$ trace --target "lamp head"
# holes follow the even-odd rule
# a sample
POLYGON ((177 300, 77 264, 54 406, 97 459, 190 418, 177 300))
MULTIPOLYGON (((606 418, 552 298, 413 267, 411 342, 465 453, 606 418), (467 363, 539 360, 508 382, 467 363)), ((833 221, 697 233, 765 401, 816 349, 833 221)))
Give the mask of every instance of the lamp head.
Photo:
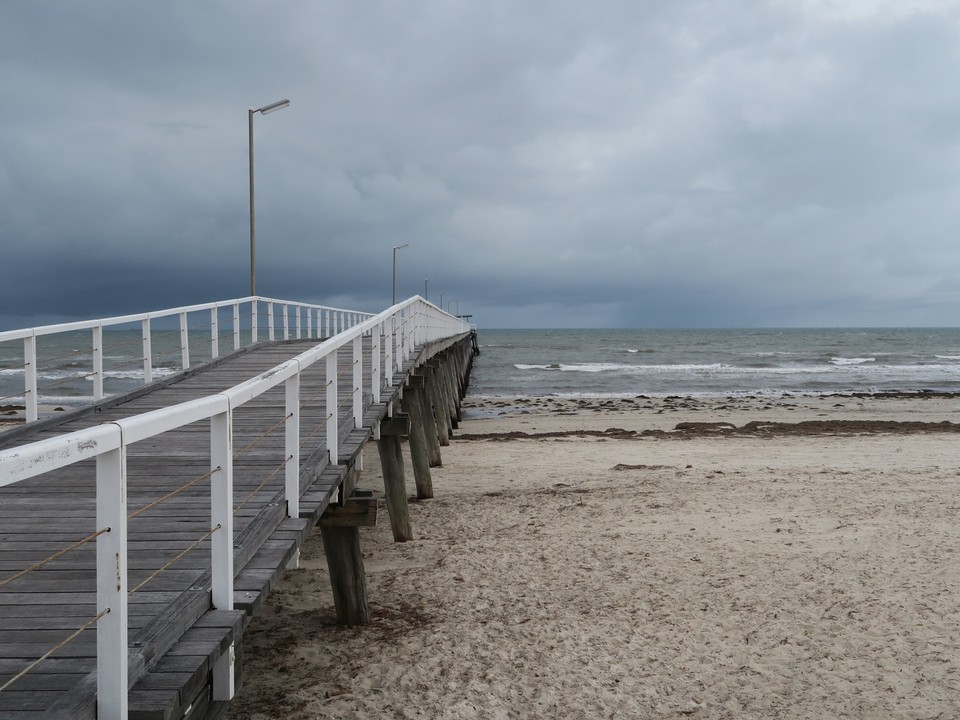
POLYGON ((264 106, 255 111, 265 115, 275 111, 289 107, 291 103, 289 99, 283 99, 283 100, 264 106))

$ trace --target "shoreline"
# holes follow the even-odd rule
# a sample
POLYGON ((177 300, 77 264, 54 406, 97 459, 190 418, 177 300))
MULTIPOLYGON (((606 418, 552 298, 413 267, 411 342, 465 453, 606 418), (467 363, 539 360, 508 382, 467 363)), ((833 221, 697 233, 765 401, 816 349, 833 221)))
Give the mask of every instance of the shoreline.
MULTIPOLYGON (((674 717, 727 718, 812 717, 948 717, 960 714, 960 568, 960 528, 956 522, 956 438, 934 429, 908 434, 878 429, 857 433, 773 434, 634 436, 686 422, 723 422, 725 417, 748 418, 743 422, 951 422, 960 416, 957 396, 937 398, 755 399, 722 410, 726 398, 616 403, 526 399, 520 411, 482 417, 492 401, 467 396, 464 419, 433 476, 436 498, 410 503, 415 541, 395 544, 385 516, 361 538, 373 621, 363 628, 336 627, 321 543, 317 534, 304 546, 301 569, 289 572, 244 637, 244 684, 228 718, 373 718, 674 717), (532 433, 506 442, 478 434, 532 433)), ((363 487, 382 487, 376 448, 370 445, 364 455, 363 487)), ((412 492, 412 468, 406 460, 408 490, 412 492)))

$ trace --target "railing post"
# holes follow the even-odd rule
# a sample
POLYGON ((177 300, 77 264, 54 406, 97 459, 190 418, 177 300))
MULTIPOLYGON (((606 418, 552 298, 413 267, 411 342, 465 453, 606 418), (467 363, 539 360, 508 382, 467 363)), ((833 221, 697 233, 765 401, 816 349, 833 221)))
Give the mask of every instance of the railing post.
POLYGON ((268 337, 269 341, 275 341, 275 320, 274 305, 271 301, 267 303, 268 321, 268 337))
POLYGON ((24 339, 24 391, 26 410, 26 422, 32 422, 38 419, 38 380, 36 342, 36 336, 32 334, 24 339))
POLYGON ((251 344, 256 344, 258 341, 258 301, 254 298, 251 302, 251 344))
POLYGON ((405 313, 406 320, 405 327, 406 331, 404 337, 405 341, 404 356, 405 361, 411 356, 414 346, 414 334, 415 328, 414 311, 412 306, 407 306, 405 313))
POLYGON ((402 345, 403 323, 402 310, 397 312, 394 316, 393 351, 394 364, 391 368, 391 375, 396 374, 402 367, 402 345), (399 321, 399 329, 397 326, 399 321))
POLYGON ((337 362, 338 350, 332 350, 326 357, 326 378, 327 382, 326 403, 326 409, 328 413, 326 425, 326 440, 329 456, 329 463, 338 465, 338 395, 337 362))
POLYGON ((151 323, 149 318, 145 318, 141 323, 143 364, 144 384, 148 384, 152 382, 152 346, 151 323))
POLYGON ((302 308, 299 304, 295 306, 296 312, 296 321, 295 325, 296 331, 296 339, 302 339, 301 322, 302 308))
POLYGON ((285 493, 287 505, 287 516, 293 518, 299 518, 299 507, 300 487, 299 482, 300 454, 299 450, 300 440, 300 373, 299 371, 285 381, 285 404, 287 417, 285 424, 285 442, 287 463, 285 469, 285 493))
POLYGON ((372 346, 371 390, 372 394, 372 400, 374 404, 379 404, 380 400, 381 384, 381 340, 382 324, 378 324, 371 330, 372 346))
POLYGON ((388 387, 392 387, 393 383, 393 348, 394 344, 393 337, 394 316, 392 315, 384 322, 384 329, 388 332, 383 336, 385 341, 383 370, 385 375, 385 382, 388 387))
POLYGON ((211 321, 211 358, 214 359, 219 356, 219 332, 218 319, 219 311, 217 307, 213 307, 210 311, 211 321))
POLYGON ((95 400, 103 399, 104 395, 103 360, 103 341, 102 326, 98 324, 92 328, 92 337, 93 391, 95 400))
POLYGON ((121 447, 98 455, 96 461, 96 500, 97 530, 108 530, 96 538, 97 567, 97 613, 106 613, 97 623, 97 717, 103 720, 125 720, 128 716, 128 655, 127 536, 127 505, 125 447, 121 447))
MULTIPOLYGON (((210 423, 211 510, 211 548, 212 606, 219 610, 233 610, 233 568, 234 564, 233 543, 233 462, 232 439, 232 410, 211 416, 210 423)), ((213 699, 219 701, 230 700, 234 694, 234 648, 232 644, 213 667, 213 699)))
POLYGON ((331 336, 330 329, 330 309, 324 310, 325 320, 324 326, 326 331, 326 336, 329 337, 331 336))
POLYGON ((236 351, 240 349, 241 339, 240 332, 239 303, 234 303, 232 308, 233 312, 233 318, 232 322, 234 350, 236 351))
POLYGON ((188 326, 187 312, 180 312, 180 328, 181 350, 182 369, 187 370, 190 365, 189 347, 188 326))
POLYGON ((288 305, 284 303, 282 307, 282 313, 283 335, 284 340, 288 340, 289 337, 288 305))
POLYGON ((362 335, 358 334, 353 341, 353 406, 354 428, 362 427, 363 421, 362 392, 362 373, 363 369, 362 356, 362 335))

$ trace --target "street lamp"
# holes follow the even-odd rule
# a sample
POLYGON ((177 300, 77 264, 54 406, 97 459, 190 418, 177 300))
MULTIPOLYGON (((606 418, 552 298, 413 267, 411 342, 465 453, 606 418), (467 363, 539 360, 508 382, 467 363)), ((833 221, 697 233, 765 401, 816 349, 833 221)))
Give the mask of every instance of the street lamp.
POLYGON ((249 224, 250 236, 250 296, 256 296, 255 268, 255 220, 254 197, 254 153, 253 130, 253 117, 255 113, 267 114, 291 106, 288 98, 256 109, 248 108, 249 167, 249 208, 250 220, 249 224))
POLYGON ((426 278, 424 282, 424 299, 429 302, 428 293, 428 285, 430 278, 426 278))
POLYGON ((393 246, 393 264, 392 301, 392 305, 396 305, 396 255, 398 250, 409 247, 409 243, 405 243, 405 244, 397 246, 393 246))

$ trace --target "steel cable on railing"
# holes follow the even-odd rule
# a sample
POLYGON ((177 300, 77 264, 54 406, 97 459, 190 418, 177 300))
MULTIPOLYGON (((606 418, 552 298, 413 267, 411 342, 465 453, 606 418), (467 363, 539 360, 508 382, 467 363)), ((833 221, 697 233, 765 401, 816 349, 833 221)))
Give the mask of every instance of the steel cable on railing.
POLYGON ((51 388, 71 382, 84 379, 97 374, 97 370, 79 375, 74 375, 66 378, 62 378, 56 381, 42 385, 37 387, 37 392, 51 388))
MULTIPOLYGON (((301 441, 299 446, 301 450, 310 439, 326 427, 326 423, 333 414, 329 412, 326 417, 322 419, 320 423, 301 441)), ((323 386, 300 404, 298 408, 302 411, 310 402, 328 389, 335 380, 327 380, 323 386)))
POLYGON ((163 565, 134 587, 128 591, 128 597, 133 595, 154 579, 165 571, 174 564, 196 548, 215 533, 223 527, 219 524, 209 530, 203 535, 163 565))
POLYGON ((319 433, 321 430, 325 429, 326 423, 332 416, 332 413, 328 413, 326 417, 316 426, 316 428, 303 438, 298 447, 302 450, 309 440, 319 433))
MULTIPOLYGON (((127 340, 123 342, 111 343, 109 349, 114 350, 132 345, 142 345, 144 340, 143 334, 131 340, 127 340)), ((105 338, 102 345, 106 346, 108 344, 105 338)), ((125 332, 134 332, 132 329, 125 332)), ((106 350, 108 348, 105 347, 102 349, 106 350)))
POLYGON ((10 395, 4 397, 0 397, 0 403, 9 400, 13 400, 13 399, 22 397, 26 394, 24 390, 20 390, 10 395))
POLYGON ((155 507, 169 499, 181 493, 200 482, 211 477, 215 473, 222 469, 218 466, 188 482, 163 496, 158 498, 128 514, 128 519, 131 519, 155 507))
POLYGON ((75 350, 58 356, 42 357, 37 356, 37 362, 38 366, 42 364, 67 358, 72 358, 78 356, 87 356, 91 355, 91 350, 84 349, 86 350, 75 350))
POLYGON ((151 343, 156 340, 162 338, 173 336, 180 336, 180 330, 176 328, 176 330, 156 332, 151 331, 151 343))
POLYGON ((112 611, 107 607, 66 638, 45 653, 11 678, 0 687, 0 692, 3 692, 21 678, 26 675, 55 653, 70 643, 86 630, 93 626, 103 617, 112 611))
POLYGON ((322 393, 324 393, 333 381, 327 381, 325 385, 318 390, 305 400, 299 404, 299 409, 302 410, 317 397, 322 393))
POLYGON ((101 535, 110 531, 110 528, 106 528, 97 531, 62 549, 42 560, 0 581, 0 588, 4 587, 18 579, 34 571, 38 570, 44 566, 94 540, 101 535))
MULTIPOLYGON (((178 328, 177 330, 158 332, 155 333, 151 332, 151 347, 158 340, 175 336, 180 336, 181 332, 178 328)), ((181 353, 183 349, 183 345, 178 345, 162 352, 152 352, 152 357, 163 357, 177 355, 181 353)))
MULTIPOLYGON (((103 528, 68 546, 42 560, 0 581, 1 588, 35 571, 92 541, 101 535, 110 532, 110 528, 103 528)), ((42 662, 80 635, 84 631, 94 624, 111 610, 108 608, 98 614, 66 638, 18 673, 0 687, 0 692, 5 690, 18 680, 34 669, 42 662)))
POLYGON ((293 455, 288 455, 273 471, 269 476, 268 476, 234 508, 234 514, 240 510, 261 490, 293 459, 293 455))
POLYGON ((285 423, 289 419, 293 417, 293 413, 288 413, 276 423, 242 449, 235 453, 235 458, 241 457, 261 442, 285 423))

